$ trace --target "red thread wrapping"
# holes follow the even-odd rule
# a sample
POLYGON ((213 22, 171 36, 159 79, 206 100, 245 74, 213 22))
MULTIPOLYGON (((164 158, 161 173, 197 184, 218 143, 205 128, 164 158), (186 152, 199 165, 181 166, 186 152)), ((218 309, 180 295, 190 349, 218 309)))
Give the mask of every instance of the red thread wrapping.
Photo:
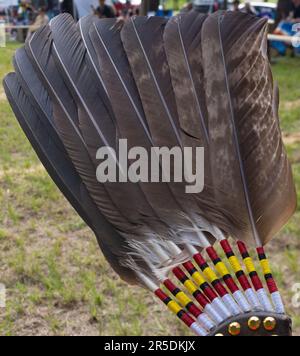
POLYGON ((168 298, 167 294, 166 294, 160 289, 158 289, 154 292, 157 297, 162 301, 166 300, 168 298))
POLYGON ((227 239, 223 240, 220 243, 223 249, 226 254, 233 252, 233 251, 227 239))
POLYGON ((277 292, 278 292, 278 290, 275 280, 273 278, 269 278, 268 280, 267 278, 267 284, 269 291, 271 294, 277 292))
POLYGON ((206 261, 199 252, 198 254, 197 252, 197 254, 193 256, 193 257, 196 262, 200 267, 204 265, 205 263, 206 265, 206 261))
POLYGON ((256 291, 263 289, 263 285, 259 277, 257 276, 259 275, 255 275, 251 277, 252 282, 254 287, 256 291))
POLYGON ((185 311, 181 316, 180 319, 189 327, 195 322, 185 311))
POLYGON ((231 292, 231 293, 235 293, 235 292, 239 291, 239 289, 235 282, 234 281, 232 277, 231 277, 227 279, 226 278, 225 282, 227 286, 231 292))
POLYGON ((210 247, 206 249, 207 252, 211 260, 214 261, 218 259, 219 259, 219 257, 217 253, 213 247, 210 247))
POLYGON ((176 289, 176 287, 172 282, 172 281, 168 279, 164 281, 164 284, 169 291, 172 292, 176 289))
POLYGON ((244 274, 240 276, 239 275, 238 279, 241 285, 244 290, 245 291, 252 288, 246 276, 244 274))
POLYGON ((240 252, 242 255, 248 253, 248 251, 246 245, 243 243, 245 242, 239 241, 238 240, 237 245, 238 247, 240 252))

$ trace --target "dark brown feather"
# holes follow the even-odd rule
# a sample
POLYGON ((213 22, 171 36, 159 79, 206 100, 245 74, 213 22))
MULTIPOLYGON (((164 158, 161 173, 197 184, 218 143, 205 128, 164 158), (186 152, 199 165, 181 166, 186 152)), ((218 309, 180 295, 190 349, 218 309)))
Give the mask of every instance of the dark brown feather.
POLYGON ((230 211, 244 222, 246 227, 236 237, 242 239, 254 238, 257 245, 266 244, 283 225, 295 210, 296 203, 295 192, 290 166, 283 146, 277 118, 273 109, 273 82, 266 50, 266 42, 267 26, 266 21, 244 14, 225 13, 219 12, 209 17, 204 23, 202 33, 202 44, 204 69, 206 85, 206 97, 209 116, 209 128, 212 169, 214 185, 219 190, 218 201, 226 210, 230 211), (251 30, 250 34, 245 35, 250 26, 251 30))
POLYGON ((32 64, 48 92, 53 104, 53 117, 60 136, 76 168, 88 189, 91 195, 99 208, 108 219, 122 230, 126 229, 126 219, 120 215, 117 208, 112 202, 107 192, 102 185, 96 181, 96 167, 88 151, 88 148, 83 137, 79 126, 78 109, 76 104, 69 90, 63 81, 59 72, 55 65, 52 55, 52 42, 50 29, 47 27, 37 32, 26 45, 26 50, 30 59, 32 64))
MULTIPOLYGON (((202 58, 201 33, 202 26, 207 16, 196 11, 192 11, 185 14, 181 14, 169 20, 164 31, 164 45, 168 61, 176 101, 179 120, 181 128, 183 132, 182 137, 183 143, 185 147, 191 147, 195 150, 198 147, 203 147, 205 156, 205 189, 201 196, 210 198, 215 193, 212 187, 212 175, 210 165, 208 124, 208 115, 205 97, 204 78, 202 58)), ((237 230, 242 224, 234 218, 229 211, 224 210, 215 203, 215 211, 219 213, 218 218, 214 222, 216 226, 230 234, 237 230)))
MULTIPOLYGON (((89 149, 91 157, 94 158, 96 165, 96 152, 101 147, 111 147, 116 150, 118 147, 117 139, 120 138, 118 129, 110 105, 107 108, 103 99, 104 90, 101 84, 87 63, 87 53, 78 30, 73 19, 69 16, 60 16, 53 20, 50 25, 54 43, 54 55, 61 74, 71 90, 73 97, 79 108, 79 117, 80 127, 89 149)), ((129 232, 131 228, 130 224, 137 226, 147 225, 146 219, 155 218, 154 212, 138 184, 115 182, 117 183, 105 183, 105 187, 108 191, 111 198, 123 216, 127 218, 130 223, 128 227, 129 232), (128 199, 123 198, 128 195, 128 199)))
MULTIPOLYGON (((34 93, 30 92, 30 88, 28 84, 33 84, 30 80, 27 84, 24 79, 21 79, 31 99, 28 98, 18 81, 17 75, 14 73, 7 75, 4 81, 4 86, 8 99, 21 126, 36 152, 49 174, 62 192, 78 213, 96 234, 99 245, 107 259, 118 274, 124 279, 130 283, 136 283, 136 277, 134 272, 124 267, 121 263, 128 250, 125 239, 107 222, 90 197, 88 193, 65 150, 63 144, 57 138, 57 134, 52 124, 51 113, 50 109, 51 105, 50 99, 45 97, 45 91, 35 78, 34 81, 34 93), (43 89, 40 98, 35 91, 38 88, 43 89), (39 107, 47 102, 47 106, 42 110, 35 111, 39 107)), ((19 52, 19 56, 26 60, 24 52, 19 52)), ((19 68, 20 76, 23 68, 19 68)), ((28 78, 26 72, 24 77, 28 78)), ((36 76, 31 72, 32 77, 36 76)))
MULTIPOLYGON (((110 19, 96 21, 90 32, 90 35, 95 49, 97 53, 103 79, 110 97, 117 124, 121 138, 127 138, 129 148, 136 147, 141 147, 145 148, 150 158, 151 149, 154 145, 145 115, 140 97, 134 80, 132 76, 131 69, 121 41, 120 33, 123 26, 123 22, 110 19)), ((145 194, 158 219, 162 219, 167 225, 174 227, 176 223, 180 226, 180 215, 182 211, 177 202, 170 188, 166 183, 157 184, 145 183, 140 183, 141 188, 145 194)))
MULTIPOLYGON (((160 18, 154 18, 136 17, 125 23, 121 33, 121 37, 142 102, 144 110, 154 144, 160 147, 183 147, 183 142, 182 137, 186 135, 180 126, 170 70, 164 46, 163 37, 167 20, 160 18)), ((206 192, 210 190, 209 194, 186 194, 184 184, 171 186, 177 200, 185 213, 192 215, 197 213, 208 220, 209 222, 218 224, 222 220, 220 211, 216 205, 213 196, 213 189, 207 189, 206 192)))

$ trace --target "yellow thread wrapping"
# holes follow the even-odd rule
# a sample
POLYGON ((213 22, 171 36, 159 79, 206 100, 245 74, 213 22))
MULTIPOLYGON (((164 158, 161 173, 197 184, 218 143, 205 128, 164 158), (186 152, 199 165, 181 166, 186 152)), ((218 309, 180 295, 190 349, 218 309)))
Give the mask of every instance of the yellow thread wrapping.
POLYGON ((186 295, 183 291, 179 292, 176 296, 176 297, 181 304, 185 307, 190 303, 192 302, 186 295))
POLYGON ((196 286, 194 284, 191 280, 188 280, 184 282, 184 285, 191 294, 194 294, 197 290, 196 286))
POLYGON ((194 272, 196 273, 193 273, 192 277, 198 286, 202 286, 205 282, 206 284, 206 281, 203 277, 199 272, 194 272))
POLYGON ((220 262, 215 265, 216 269, 221 276, 223 277, 229 274, 230 274, 230 273, 227 268, 225 264, 222 262, 220 262))
POLYGON ((267 259, 263 260, 260 261, 261 265, 264 275, 271 274, 272 274, 272 272, 270 268, 269 263, 267 259))
POLYGON ((167 306, 168 306, 168 307, 173 313, 177 315, 182 309, 176 302, 172 300, 172 301, 169 302, 167 306))
POLYGON ((256 272, 256 270, 255 266, 251 257, 248 257, 244 259, 244 263, 248 272, 249 273, 256 272))
POLYGON ((240 263, 237 257, 235 256, 231 256, 229 259, 230 264, 234 272, 237 273, 243 270, 242 269, 242 268, 240 263))
POLYGON ((218 278, 214 272, 209 266, 208 268, 206 268, 203 272, 205 276, 209 281, 211 283, 212 283, 217 280, 218 280, 218 278))

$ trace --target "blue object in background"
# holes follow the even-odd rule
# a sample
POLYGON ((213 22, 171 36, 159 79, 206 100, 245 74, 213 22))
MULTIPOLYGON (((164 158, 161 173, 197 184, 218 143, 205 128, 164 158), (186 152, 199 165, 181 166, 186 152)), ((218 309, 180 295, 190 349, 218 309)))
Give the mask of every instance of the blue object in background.
MULTIPOLYGON (((294 36, 295 34, 295 32, 293 30, 294 23, 286 22, 281 22, 278 26, 278 27, 276 31, 277 33, 278 31, 282 33, 282 35, 290 36, 294 36)), ((287 49, 290 47, 285 42, 273 41, 271 41, 271 47, 278 51, 279 54, 284 56, 285 54, 286 56, 287 49)), ((295 55, 300 56, 300 47, 296 48, 294 48, 294 51, 295 55)))
POLYGON ((173 10, 164 10, 160 9, 156 12, 156 16, 162 17, 169 18, 173 16, 173 10))

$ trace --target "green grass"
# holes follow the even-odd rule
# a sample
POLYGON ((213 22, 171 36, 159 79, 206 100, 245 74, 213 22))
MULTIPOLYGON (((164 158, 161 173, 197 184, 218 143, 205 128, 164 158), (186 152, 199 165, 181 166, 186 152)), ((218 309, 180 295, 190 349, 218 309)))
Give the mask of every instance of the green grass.
MULTIPOLYGON (((140 288, 127 286, 113 273, 100 252, 94 237, 58 191, 40 164, 19 126, 5 98, 2 87, 0 87, 0 283, 7 285, 7 309, 0 309, 0 335, 176 335, 186 335, 187 331, 173 316, 166 312, 165 307, 159 303, 148 293, 140 288)), ((288 141, 287 150, 293 164, 298 194, 300 194, 300 118, 299 88, 300 78, 299 63, 296 59, 282 58, 273 68, 281 90, 282 99, 281 112, 282 120, 281 124, 288 141)), ((289 312, 293 315, 298 335, 300 328, 299 312, 291 304, 291 288, 293 284, 300 281, 299 263, 300 259, 300 209, 269 249, 275 272, 287 303, 289 312)), ((9 44, 7 48, 0 50, 0 80, 11 70, 11 58, 18 45, 9 44)))
POLYGON ((299 85, 300 81, 299 58, 288 58, 284 57, 277 60, 276 64, 273 66, 273 70, 276 81, 279 83, 280 90, 281 104, 280 108, 281 126, 285 133, 291 133, 300 132, 300 89, 299 85))
POLYGON ((181 8, 186 4, 188 3, 188 1, 182 0, 166 0, 166 8, 169 9, 173 9, 177 10, 181 8))

